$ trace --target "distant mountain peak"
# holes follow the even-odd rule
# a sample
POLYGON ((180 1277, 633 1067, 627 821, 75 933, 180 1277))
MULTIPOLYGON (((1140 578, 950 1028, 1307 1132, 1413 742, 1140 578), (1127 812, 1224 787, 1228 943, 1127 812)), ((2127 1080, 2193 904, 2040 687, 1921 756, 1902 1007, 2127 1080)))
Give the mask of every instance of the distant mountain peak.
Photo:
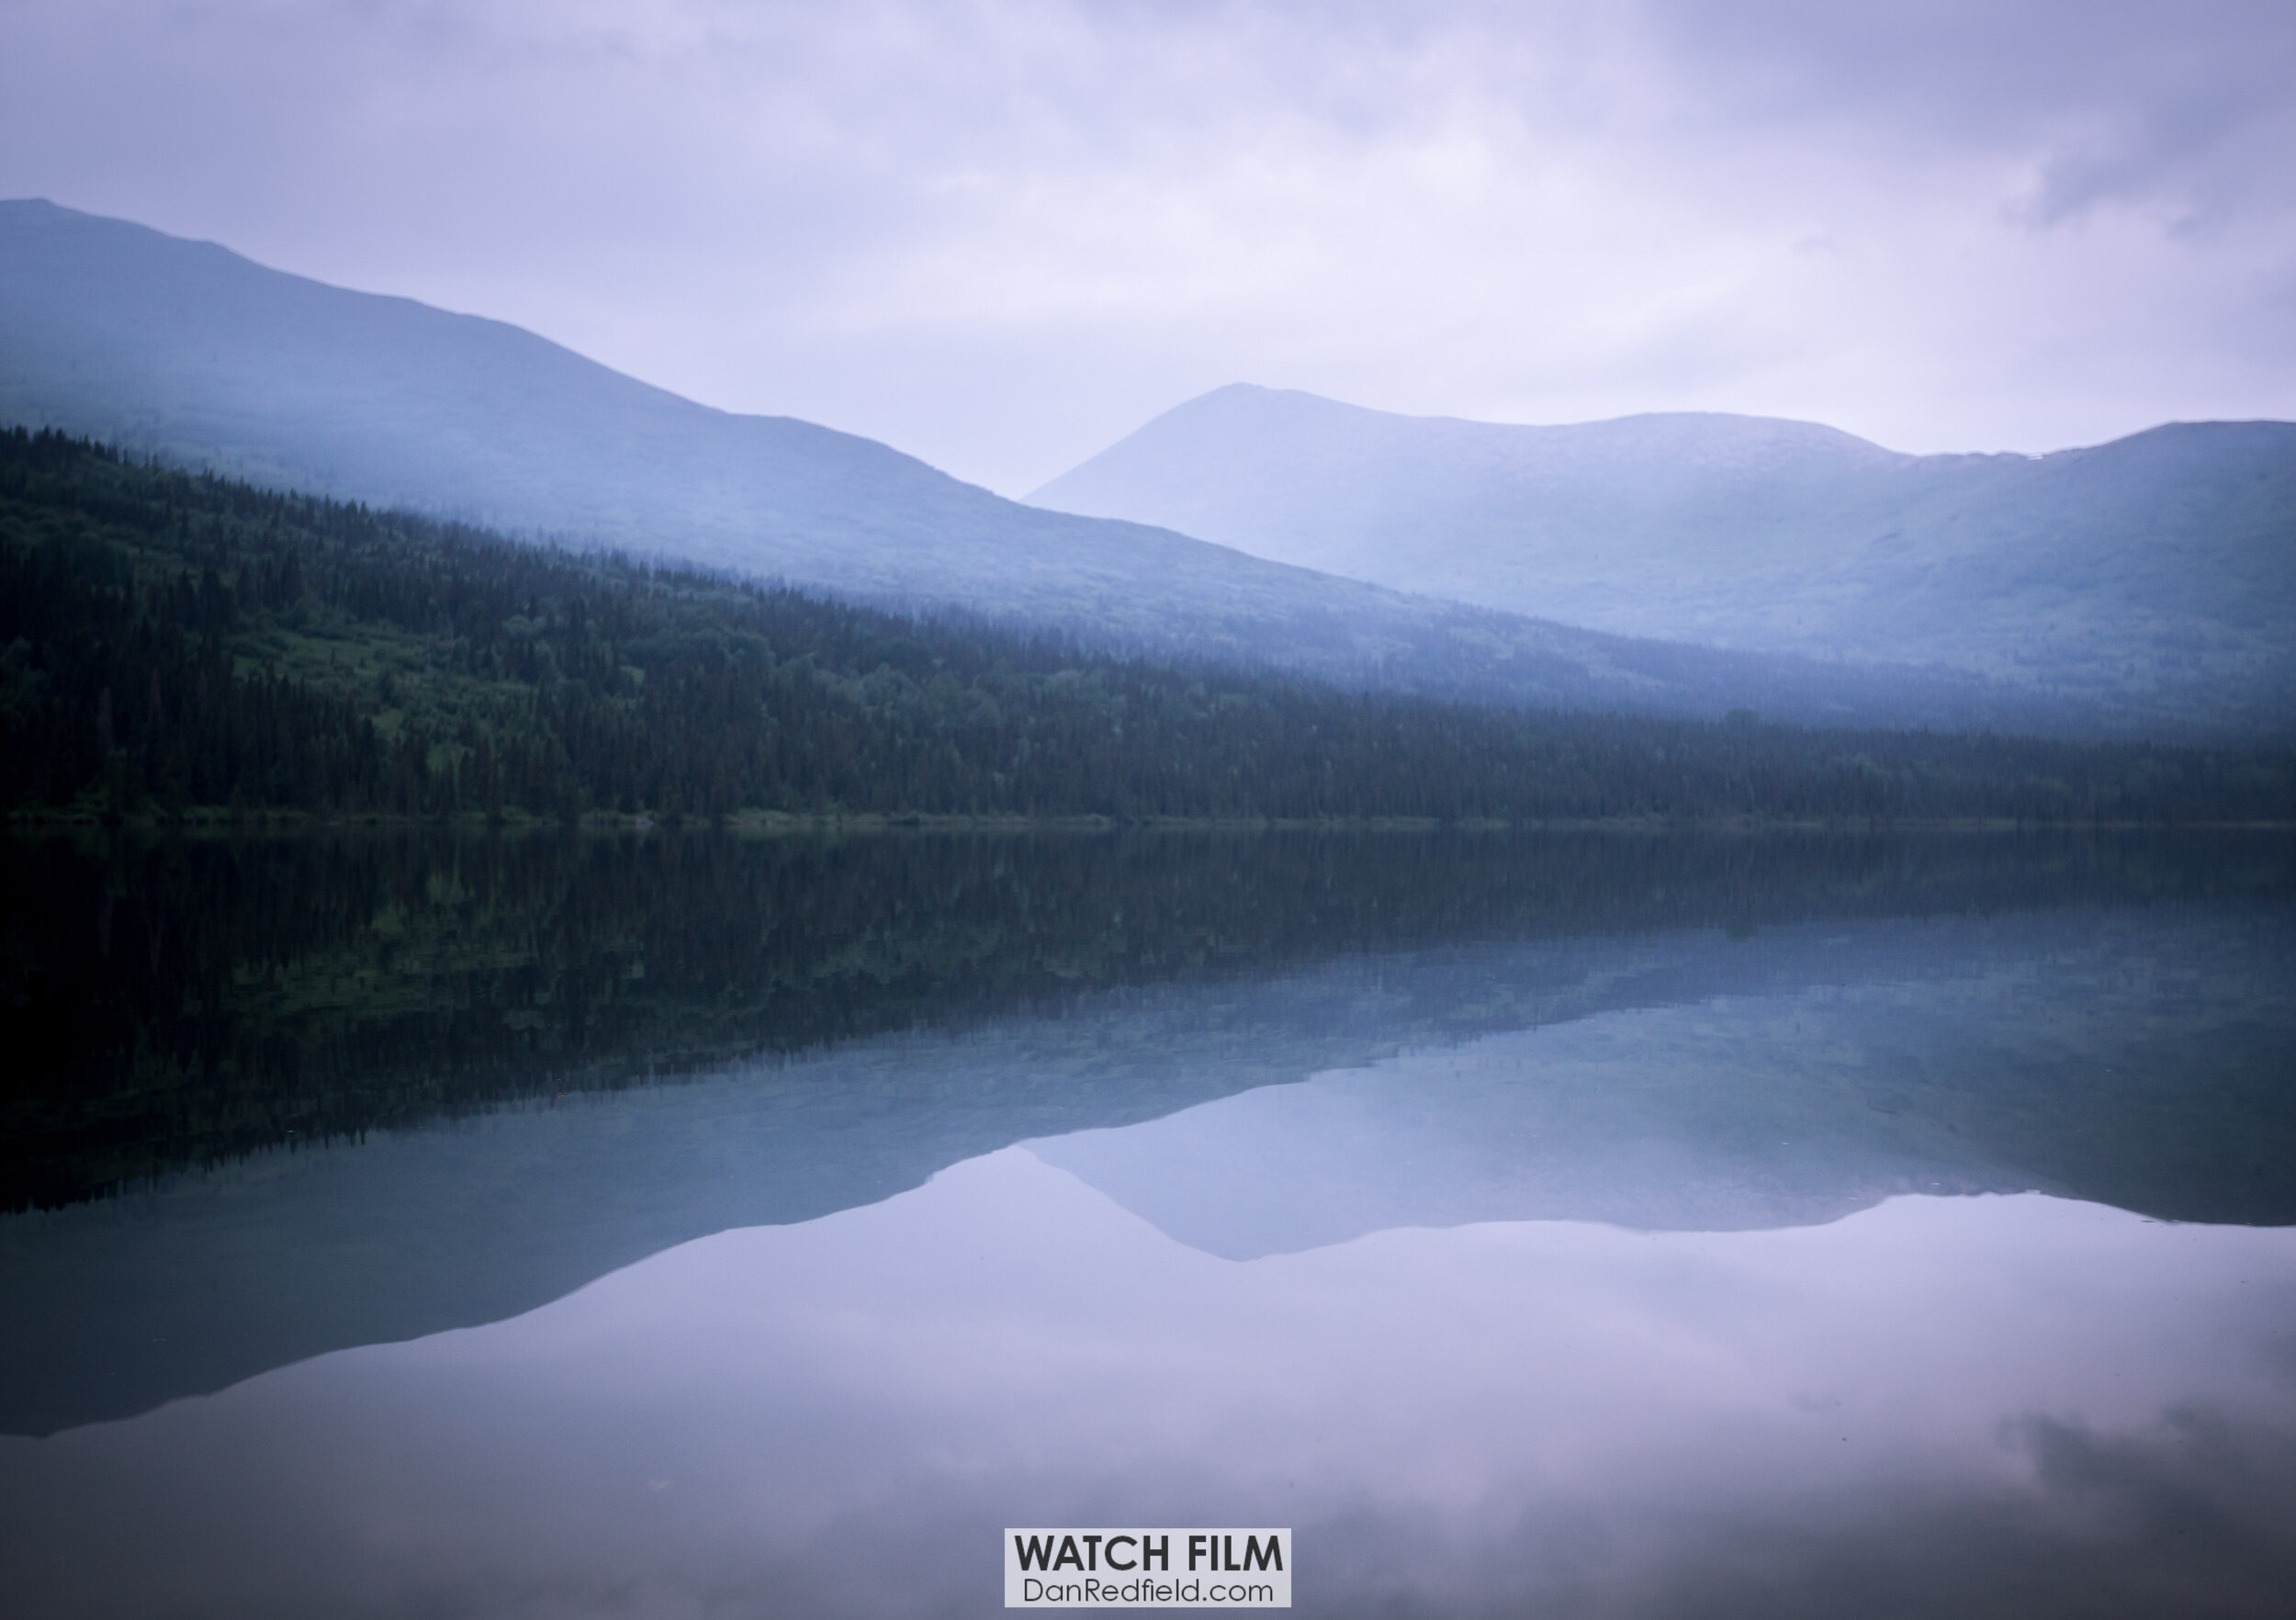
POLYGON ((1232 384, 1176 407, 1029 497, 1056 510, 1162 524, 1298 566, 1622 634, 1803 655, 1938 664, 2046 686, 2156 697, 2173 692, 2286 732, 2296 695, 2296 424, 2171 423, 2101 445, 2048 455, 1907 456, 1819 423, 1716 412, 1654 412, 1567 425, 1517 425, 1381 412, 1296 391, 1232 384))
MULTIPOLYGON (((1614 478, 1634 478, 1638 462, 1660 462, 1671 472, 1686 468, 1776 470, 1831 464, 1878 467, 1914 459, 1824 424, 1795 420, 1706 411, 1649 412, 1577 423, 1517 424, 1383 411, 1295 389, 1233 382, 1197 397, 1159 415, 1129 437, 1028 495, 1030 503, 1107 516, 1109 498, 1125 465, 1177 454, 1241 465, 1265 452, 1325 463, 1358 462, 1365 457, 1416 456, 1449 465, 1550 467, 1581 464, 1614 478)), ((1160 520, 1207 537, 1221 531, 1220 522, 1191 509, 1184 521, 1160 520)))

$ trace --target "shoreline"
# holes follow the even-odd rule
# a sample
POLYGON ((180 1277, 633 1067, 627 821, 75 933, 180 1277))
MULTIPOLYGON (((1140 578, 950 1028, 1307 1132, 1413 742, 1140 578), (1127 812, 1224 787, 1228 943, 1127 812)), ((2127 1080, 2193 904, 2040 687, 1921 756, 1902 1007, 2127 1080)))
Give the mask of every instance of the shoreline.
POLYGON ((1643 816, 1597 818, 1272 817, 972 815, 912 812, 822 812, 747 811, 712 817, 592 812, 570 821, 526 815, 422 816, 372 813, 332 817, 298 812, 233 813, 195 808, 177 815, 104 816, 87 811, 10 812, 0 819, 8 833, 22 836, 64 833, 277 836, 338 832, 443 830, 467 835, 722 833, 753 837, 930 833, 993 834, 1152 832, 1320 833, 1513 833, 1609 832, 1626 834, 1823 832, 1860 834, 1925 832, 1980 833, 2296 832, 2296 820, 2176 820, 2021 819, 2008 817, 1920 818, 1643 816))

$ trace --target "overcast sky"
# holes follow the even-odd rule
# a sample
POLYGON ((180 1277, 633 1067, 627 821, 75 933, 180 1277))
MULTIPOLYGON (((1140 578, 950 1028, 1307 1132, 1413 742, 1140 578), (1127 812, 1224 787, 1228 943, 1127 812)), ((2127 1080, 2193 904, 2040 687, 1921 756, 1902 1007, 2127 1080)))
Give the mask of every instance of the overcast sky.
POLYGON ((224 243, 276 267, 512 321, 644 378, 726 409, 794 414, 879 438, 1008 494, 1025 491, 1181 399, 1232 380, 1299 388, 1383 409, 1534 422, 1688 407, 1828 421, 1902 449, 2044 449, 2100 440, 2170 419, 2296 415, 2296 5, 2290 1, 1653 0, 1646 4, 744 3, 740 0, 0 0, 0 196, 35 196, 224 243))

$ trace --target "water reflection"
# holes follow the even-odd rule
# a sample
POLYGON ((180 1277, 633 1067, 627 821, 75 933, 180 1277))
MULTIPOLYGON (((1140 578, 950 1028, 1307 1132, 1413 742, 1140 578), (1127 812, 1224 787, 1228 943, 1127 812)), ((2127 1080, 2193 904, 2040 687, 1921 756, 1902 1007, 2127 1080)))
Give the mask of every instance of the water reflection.
POLYGON ((1277 1523, 1300 1531, 1300 1603, 1334 1614, 2273 1613, 2296 1561, 2296 866, 2284 838, 1594 838, 568 840, 15 850, 31 893, 102 902, 9 911, 11 994, 44 1042, 6 1096, 11 1186, 56 1206, 0 1216, 0 1584, 44 1614, 973 1613, 994 1604, 996 1530, 1022 1522, 1277 1523))
POLYGON ((2270 835, 2114 837, 1170 834, 777 838, 351 833, 249 839, 0 839, 0 1006, 7 1010, 12 1061, 0 1089, 0 1210, 71 1202, 279 1146, 349 1138, 525 1097, 617 1086, 758 1052, 793 1052, 891 1030, 950 1028, 1113 986, 1199 985, 1347 957, 1489 940, 1594 939, 1711 928, 1739 939, 1781 924, 2152 905, 2173 899, 2281 901, 2296 891, 2296 845, 2270 835))
POLYGON ((2296 1232, 2172 1225, 2047 1197, 1900 1198, 1824 1227, 1686 1235, 1557 1221, 1389 1232, 1304 1254, 1227 1262, 1177 1243, 1018 1148, 963 1164, 917 1191, 800 1226, 731 1231, 666 1253, 511 1323, 321 1358, 129 1423, 0 1446, 12 1589, 41 1614, 962 1614, 994 1607, 1000 1527, 1033 1522, 1285 1522, 1297 1527, 1300 1607, 1332 1614, 2270 1614, 2296 1572, 2296 1232))
MULTIPOLYGON (((1699 942, 1671 940, 1685 1005, 1608 1011, 1482 1036, 1222 1100, 1127 1130, 1078 1132, 1036 1149, 1194 1246, 1235 1259, 1319 1246, 1384 1228, 1505 1220, 1597 1221, 1649 1229, 1724 1230, 1828 1222, 1896 1193, 2048 1190, 2166 1219, 2261 1224, 2296 1222, 2296 917, 2223 907, 2168 906, 2140 912, 1811 927, 1783 930, 1709 962, 1705 984, 1692 990, 1699 942)), ((1524 982, 1527 962, 1492 953, 1465 976, 1479 988, 1524 982)))
POLYGON ((2055 1191, 2180 1221, 2296 1221, 2295 916, 2246 900, 1792 926, 1734 940, 1719 930, 1454 946, 1069 998, 1062 1009, 853 1041, 796 1060, 749 1061, 672 1085, 529 1102, 329 1151, 264 1155, 122 1198, 0 1221, 0 1433, 36 1433, 130 1413, 332 1349, 415 1336, 513 1316, 664 1248, 731 1227, 802 1221, 911 1188, 942 1167, 1025 1139, 1136 1209, 1184 1241, 1233 1258, 1314 1246, 1387 1226, 1568 1218, 1656 1228, 1714 1229, 1827 1221, 1896 1192, 2055 1191))

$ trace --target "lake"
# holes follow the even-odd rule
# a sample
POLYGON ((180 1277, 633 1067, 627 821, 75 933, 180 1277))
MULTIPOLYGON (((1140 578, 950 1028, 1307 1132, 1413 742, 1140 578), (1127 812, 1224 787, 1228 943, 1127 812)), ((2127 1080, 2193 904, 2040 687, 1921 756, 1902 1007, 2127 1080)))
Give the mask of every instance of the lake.
POLYGON ((1297 1609, 1327 1616, 2281 1615, 2296 1585, 2296 841, 2285 834, 895 833, 847 838, 366 831, 242 838, 19 838, 0 845, 0 990, 11 1037, 0 1155, 0 1592, 24 1615, 978 1615, 998 1611, 1007 1525, 1289 1525, 1297 1609))

